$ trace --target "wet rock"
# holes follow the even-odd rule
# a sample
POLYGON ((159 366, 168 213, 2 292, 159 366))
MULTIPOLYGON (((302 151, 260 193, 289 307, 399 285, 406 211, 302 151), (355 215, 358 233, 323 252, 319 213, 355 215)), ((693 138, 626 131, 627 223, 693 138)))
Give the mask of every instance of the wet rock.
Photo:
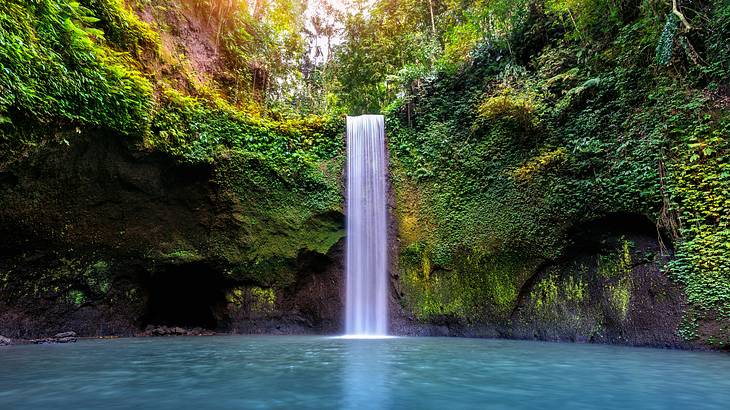
POLYGON ((1 335, 0 336, 0 346, 8 346, 13 344, 11 339, 8 338, 1 335))
POLYGON ((160 326, 148 325, 143 333, 139 334, 139 336, 195 336, 214 335, 215 333, 211 331, 199 328, 188 329, 176 326, 177 327, 160 326))
POLYGON ((52 337, 45 338, 39 339, 34 339, 30 340, 31 343, 38 344, 45 344, 68 343, 73 343, 77 341, 77 336, 75 332, 71 331, 64 332, 58 333, 52 337))

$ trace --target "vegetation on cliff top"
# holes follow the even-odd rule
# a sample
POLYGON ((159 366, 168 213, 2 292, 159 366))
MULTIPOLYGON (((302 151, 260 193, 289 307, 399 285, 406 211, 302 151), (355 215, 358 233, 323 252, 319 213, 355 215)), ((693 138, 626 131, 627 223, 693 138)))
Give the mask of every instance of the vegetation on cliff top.
POLYGON ((133 142, 174 155, 186 161, 210 161, 218 148, 238 147, 268 155, 298 160, 330 158, 336 154, 341 140, 334 136, 332 119, 324 117, 300 117, 290 110, 286 119, 275 110, 274 94, 284 92, 270 84, 294 58, 280 55, 302 50, 296 43, 287 50, 290 33, 299 29, 284 1, 259 6, 251 15, 245 2, 234 2, 223 12, 224 2, 168 1, 160 3, 137 2, 133 9, 121 0, 85 0, 78 2, 59 0, 10 0, 0 6, 0 114, 0 135, 4 147, 0 162, 5 163, 49 139, 56 130, 77 127, 98 127, 116 131, 133 142), (191 42, 203 42, 202 47, 220 47, 206 69, 200 66, 203 52, 194 49, 191 42), (193 17, 200 12, 198 29, 188 32, 172 25, 193 17), (156 18, 146 23, 134 12, 151 13, 156 18), (265 84, 252 83, 263 76, 265 84))

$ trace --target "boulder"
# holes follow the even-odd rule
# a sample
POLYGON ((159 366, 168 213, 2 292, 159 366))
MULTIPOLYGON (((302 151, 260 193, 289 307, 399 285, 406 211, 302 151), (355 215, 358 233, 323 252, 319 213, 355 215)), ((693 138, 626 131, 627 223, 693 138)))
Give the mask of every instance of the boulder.
POLYGON ((139 334, 139 336, 193 336, 214 335, 215 332, 197 327, 192 329, 188 329, 177 326, 173 327, 148 325, 143 333, 139 334))
POLYGON ((76 333, 72 331, 68 331, 64 332, 58 333, 52 337, 45 338, 41 339, 34 339, 30 340, 31 343, 40 344, 70 343, 73 343, 77 341, 76 333))

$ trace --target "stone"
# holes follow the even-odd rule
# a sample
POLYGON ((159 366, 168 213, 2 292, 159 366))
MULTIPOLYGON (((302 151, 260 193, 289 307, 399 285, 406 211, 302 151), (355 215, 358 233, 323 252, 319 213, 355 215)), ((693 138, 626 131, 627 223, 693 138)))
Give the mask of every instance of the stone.
POLYGON ((151 335, 156 336, 165 336, 169 334, 169 329, 165 326, 161 326, 159 327, 153 328, 150 332, 151 335))
POLYGON ((52 337, 49 337, 41 339, 34 339, 30 340, 31 343, 38 344, 44 344, 67 343, 73 343, 77 341, 76 333, 72 331, 67 331, 65 332, 58 333, 52 337))
POLYGON ((0 336, 0 346, 8 346, 13 344, 11 339, 8 338, 1 335, 0 336))

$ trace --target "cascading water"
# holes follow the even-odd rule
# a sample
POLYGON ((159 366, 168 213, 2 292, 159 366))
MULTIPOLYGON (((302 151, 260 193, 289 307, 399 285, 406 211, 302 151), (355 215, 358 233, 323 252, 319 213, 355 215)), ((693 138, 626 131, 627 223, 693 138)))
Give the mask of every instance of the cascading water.
POLYGON ((364 115, 355 117, 347 117, 347 244, 346 269, 347 273, 346 290, 346 335, 351 336, 385 336, 387 332, 387 285, 386 182, 386 166, 384 134, 384 117, 380 115, 364 115))

